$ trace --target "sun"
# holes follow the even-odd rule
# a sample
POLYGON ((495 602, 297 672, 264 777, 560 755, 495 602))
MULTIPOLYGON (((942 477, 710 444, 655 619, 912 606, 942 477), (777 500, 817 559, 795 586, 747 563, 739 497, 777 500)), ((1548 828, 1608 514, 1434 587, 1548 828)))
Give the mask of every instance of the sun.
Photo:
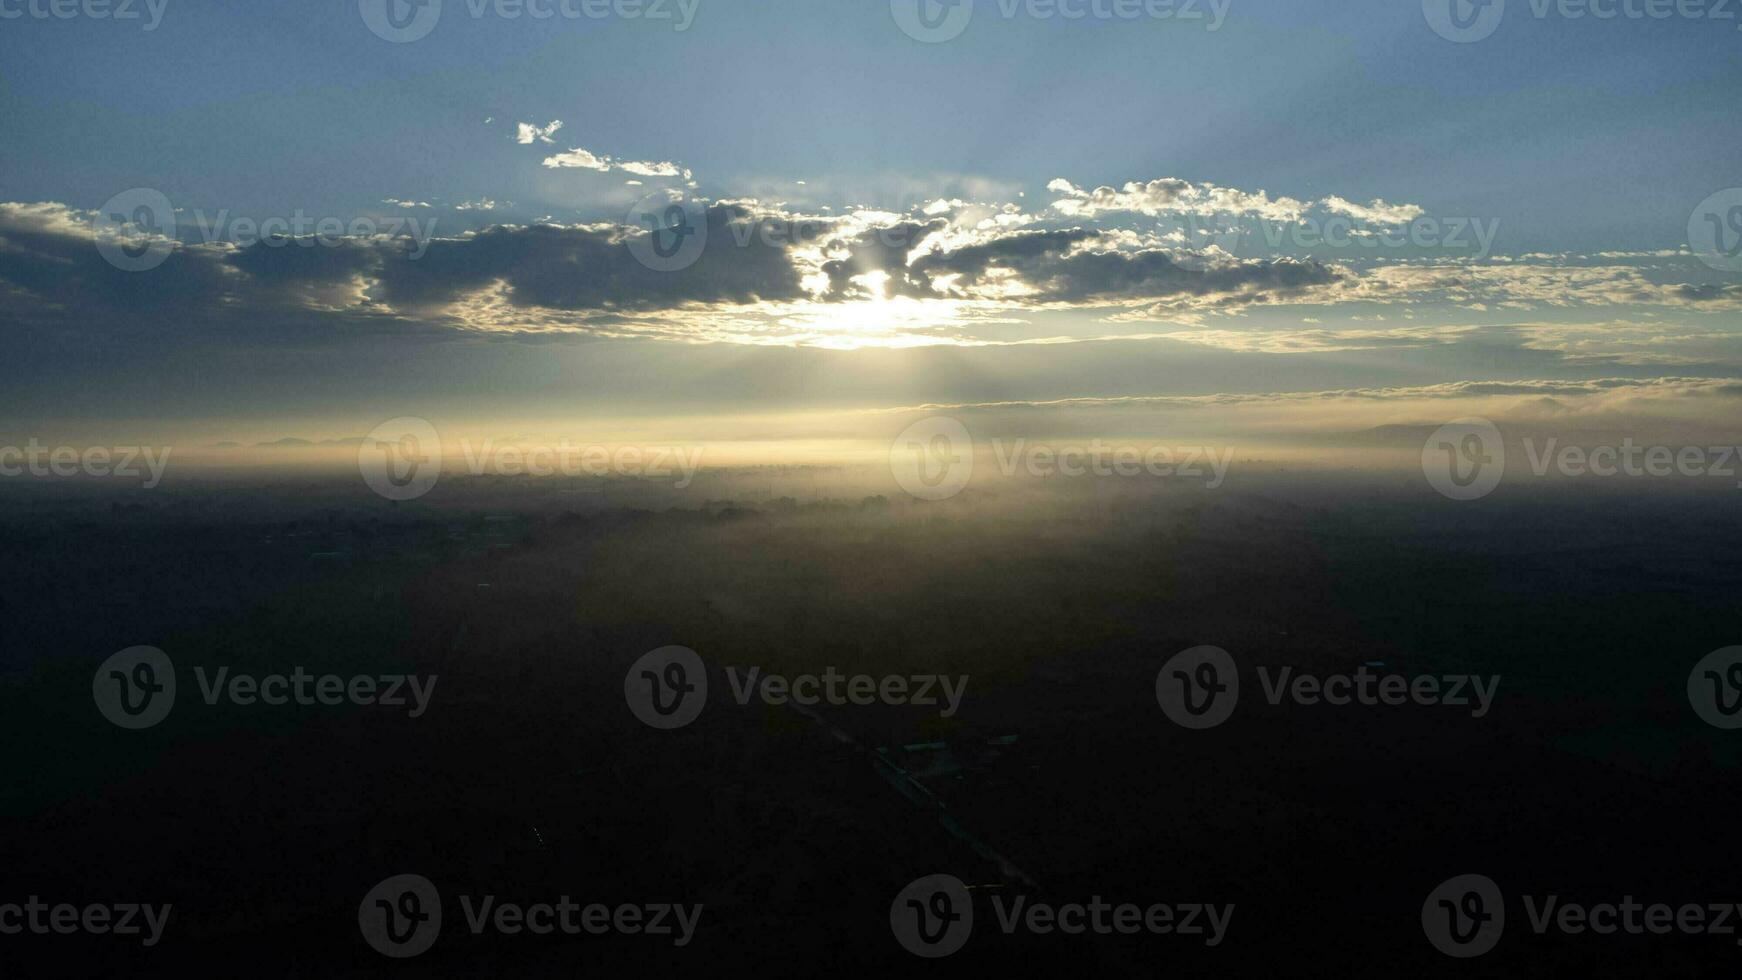
POLYGON ((965 304, 957 300, 927 299, 904 296, 889 297, 878 291, 872 294, 877 297, 838 302, 810 302, 802 304, 780 322, 792 332, 792 339, 803 345, 845 350, 876 347, 893 348, 956 345, 964 343, 959 327, 962 322, 965 304))

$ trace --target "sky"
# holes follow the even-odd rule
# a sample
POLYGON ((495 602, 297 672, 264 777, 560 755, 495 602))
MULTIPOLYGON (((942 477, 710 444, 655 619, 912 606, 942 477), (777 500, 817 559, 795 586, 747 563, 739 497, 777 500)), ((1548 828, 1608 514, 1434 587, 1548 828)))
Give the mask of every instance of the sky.
POLYGON ((0 418, 14 434, 240 441, 358 436, 383 419, 414 414, 482 432, 644 431, 689 438, 831 438, 940 406, 1022 427, 1093 431, 1175 425, 1351 431, 1488 413, 1723 422, 1742 389, 1742 165, 1742 3, 1651 0, 1366 0, 660 0, 260 0, 0 0, 0 353, 12 367, 0 418))

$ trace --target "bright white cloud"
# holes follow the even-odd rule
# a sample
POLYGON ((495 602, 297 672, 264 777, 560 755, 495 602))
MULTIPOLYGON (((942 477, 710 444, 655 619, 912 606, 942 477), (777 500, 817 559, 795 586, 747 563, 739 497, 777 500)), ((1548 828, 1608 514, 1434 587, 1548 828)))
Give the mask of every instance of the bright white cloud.
POLYGON ((1272 197, 1264 189, 1253 192, 1169 177, 1143 182, 1129 182, 1117 189, 1106 185, 1087 191, 1060 177, 1049 182, 1046 189, 1060 196, 1052 205, 1058 213, 1071 217, 1093 218, 1103 214, 1124 212, 1156 217, 1167 215, 1233 216, 1288 223, 1297 222, 1315 208, 1365 224, 1392 226, 1406 224, 1426 213, 1422 207, 1412 204, 1391 204, 1379 198, 1363 205, 1333 194, 1313 203, 1284 196, 1272 197))
POLYGON ((1345 216, 1364 223, 1387 225, 1407 224, 1425 213, 1423 208, 1415 205, 1391 205, 1379 198, 1366 205, 1358 204, 1333 195, 1324 198, 1321 204, 1327 211, 1345 216))
POLYGON ((1128 182, 1120 189, 1104 186, 1086 191, 1061 178, 1048 182, 1048 190, 1063 196, 1052 204, 1055 210, 1068 216, 1092 217, 1107 212, 1131 212, 1153 217, 1169 214, 1192 214, 1199 215, 1232 214, 1278 221, 1297 221, 1308 208, 1308 204, 1289 197, 1271 197, 1264 191, 1248 192, 1207 183, 1197 184, 1177 178, 1162 178, 1146 182, 1128 182))
POLYGON ((562 129, 564 124, 561 120, 553 120, 544 127, 540 127, 535 124, 523 122, 517 124, 517 132, 516 141, 523 145, 533 145, 536 141, 548 144, 553 142, 552 138, 556 132, 562 129))
POLYGON ((693 176, 690 170, 670 162, 620 160, 595 154, 582 148, 574 148, 567 152, 548 157, 543 160, 543 166, 554 169, 568 168, 583 169, 604 173, 615 171, 646 177, 677 178, 688 180, 693 176))

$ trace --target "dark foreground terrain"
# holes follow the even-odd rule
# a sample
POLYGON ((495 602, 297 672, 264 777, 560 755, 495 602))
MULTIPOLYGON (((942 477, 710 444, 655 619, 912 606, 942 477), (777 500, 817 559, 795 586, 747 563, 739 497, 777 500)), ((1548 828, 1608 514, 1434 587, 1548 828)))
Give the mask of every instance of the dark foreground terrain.
POLYGON ((0 795, 0 902, 171 903, 171 919, 155 947, 122 936, 6 936, 4 976, 575 976, 596 968, 761 976, 988 974, 1128 976, 1712 976, 1742 961, 1736 935, 1536 934, 1521 898, 1708 905, 1742 900, 1742 868, 1733 860, 1742 738, 1701 721, 1685 690, 1694 663, 1741 638, 1742 542, 1735 491, 1596 485, 1510 488, 1478 503, 1453 503, 1406 479, 1260 476, 1212 492, 1159 482, 964 496, 933 505, 873 494, 804 496, 775 473, 668 494, 524 480, 475 480, 408 505, 375 500, 352 479, 180 484, 149 493, 7 487, 0 513, 0 723, 8 753, 0 795), (695 937, 472 934, 457 895, 513 902, 702 903, 695 937), (966 695, 953 717, 934 707, 737 704, 726 667, 768 672, 967 675, 966 695), (1043 903, 1234 904, 1225 936, 1004 934, 993 903, 1022 895, 1043 903), (264 675, 302 668, 314 674, 438 676, 428 707, 206 704, 195 669, 264 675), (1327 675, 1363 668, 1376 674, 1501 676, 1493 706, 1268 704, 1259 667, 1327 675), (891 934, 890 903, 910 881, 936 873, 959 877, 974 893, 973 938, 954 956, 929 962, 908 954, 891 934), (1463 873, 1488 875, 1506 892, 1505 938, 1480 960, 1443 956, 1423 936, 1422 903, 1441 882, 1463 873), (440 887, 446 917, 434 948, 411 960, 382 957, 359 934, 358 904, 382 879, 412 872, 440 887), (114 652, 144 643, 173 658, 179 687, 174 713, 148 730, 119 729, 93 705, 93 671, 114 652), (708 707, 686 728, 655 731, 630 713, 623 683, 637 657, 672 643, 695 649, 709 667, 708 707), (1208 643, 1228 650, 1242 669, 1241 703, 1225 725, 1190 731, 1157 705, 1156 675, 1176 652, 1208 643))

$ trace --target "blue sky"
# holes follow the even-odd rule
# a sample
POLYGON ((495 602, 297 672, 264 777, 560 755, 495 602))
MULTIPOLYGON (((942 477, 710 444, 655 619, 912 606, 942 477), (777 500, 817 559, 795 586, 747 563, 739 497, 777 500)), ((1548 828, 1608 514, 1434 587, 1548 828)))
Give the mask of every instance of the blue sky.
POLYGON ((1738 272, 1694 255, 1702 207, 1725 221, 1742 178, 1742 6, 1683 3, 1694 15, 1649 16, 1646 0, 1598 0, 1613 19, 1532 0, 1510 0, 1491 35, 1464 44, 1436 34, 1428 9, 1469 0, 1196 0, 1198 19, 1103 16, 1111 0, 1074 19, 1011 0, 979 0, 959 37, 926 44, 902 32, 891 0, 702 0, 665 18, 507 15, 480 0, 445 0, 433 31, 404 44, 384 40, 365 23, 370 0, 230 3, 168 0, 136 21, 43 15, 47 0, 0 0, 0 203, 0 239, 34 260, 0 265, 12 298, 8 347, 37 376, 3 407, 44 420, 296 420, 338 431, 433 388, 457 411, 548 418, 566 413, 743 412, 1151 395, 1285 392, 1575 378, 1734 377, 1742 360, 1731 336, 1742 301, 1738 272), (605 233, 650 193, 738 222, 837 221, 815 256, 738 246, 718 258, 622 292, 626 229, 605 233), (99 265, 58 280, 95 210, 133 187, 159 192, 175 210, 179 245, 160 269, 120 274, 99 265), (299 257, 248 241, 257 223, 298 215, 435 241, 422 265, 364 256, 366 239, 299 257), (59 381, 103 377, 88 343, 173 377, 213 358, 269 365, 246 391, 210 381, 172 395, 125 376, 76 397, 59 381), (923 245, 884 272, 848 238, 906 221, 931 224, 923 245), (1395 247, 1327 246, 1324 232, 1423 222, 1431 234, 1395 247), (827 361, 828 391, 790 381, 791 359, 827 361), (369 384, 381 362, 419 363, 415 382, 369 384), (663 372, 700 377, 673 392, 620 381, 663 372), (820 270, 830 257, 848 267, 832 284, 820 270), (724 379, 720 362, 759 380, 724 379))
POLYGON ((1734 177, 1742 142, 1733 107, 1742 77, 1742 21, 1536 20, 1523 0, 1497 35, 1475 45, 1452 44, 1431 33, 1416 3, 1234 0, 1217 32, 1173 20, 1004 20, 992 3, 958 40, 920 45, 896 30, 886 4, 868 1, 702 2, 688 32, 650 21, 472 18, 461 0, 426 39, 390 45, 365 30, 353 0, 232 4, 169 0, 160 26, 148 33, 111 20, 11 21, 0 34, 5 80, 4 196, 94 207, 120 188, 146 183, 187 201, 243 210, 362 209, 385 197, 504 198, 556 209, 567 203, 501 135, 522 119, 564 119, 570 137, 599 153, 681 161, 723 188, 770 178, 975 174, 1036 189, 1055 176, 1093 185, 1170 175, 1277 193, 1413 200, 1441 213, 1507 215, 1518 250, 1675 247, 1686 233, 1679 216, 1734 177))

